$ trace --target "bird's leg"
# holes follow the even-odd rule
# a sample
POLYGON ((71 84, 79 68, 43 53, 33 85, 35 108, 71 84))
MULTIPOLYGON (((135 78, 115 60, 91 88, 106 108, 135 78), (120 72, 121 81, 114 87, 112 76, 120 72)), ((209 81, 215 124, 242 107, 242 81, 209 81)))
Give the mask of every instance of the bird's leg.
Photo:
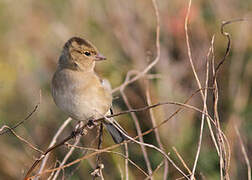
POLYGON ((87 127, 91 129, 95 126, 99 125, 98 124, 97 122, 94 122, 94 117, 91 117, 87 119, 87 127))
POLYGON ((89 119, 91 120, 88 120, 87 126, 90 128, 91 128, 95 125, 93 119, 89 119))

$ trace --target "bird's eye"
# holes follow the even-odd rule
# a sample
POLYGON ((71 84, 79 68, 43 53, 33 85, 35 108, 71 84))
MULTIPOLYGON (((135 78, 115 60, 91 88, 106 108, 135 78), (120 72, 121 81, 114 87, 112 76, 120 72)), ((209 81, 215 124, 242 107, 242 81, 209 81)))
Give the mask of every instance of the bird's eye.
POLYGON ((91 54, 89 51, 85 51, 84 53, 86 56, 90 56, 91 54))

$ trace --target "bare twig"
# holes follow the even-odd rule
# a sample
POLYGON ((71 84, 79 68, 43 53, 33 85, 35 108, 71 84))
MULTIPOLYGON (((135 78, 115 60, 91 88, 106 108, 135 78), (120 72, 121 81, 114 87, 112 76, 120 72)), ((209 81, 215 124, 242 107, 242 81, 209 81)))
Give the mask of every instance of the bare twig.
MULTIPOLYGON (((202 142, 203 132, 204 124, 205 120, 205 116, 206 115, 202 114, 201 123, 200 134, 199 139, 198 146, 194 163, 191 177, 191 180, 195 179, 194 175, 195 173, 196 168, 199 156, 202 142)), ((206 69, 205 82, 205 86, 209 85, 208 84, 209 76, 209 57, 211 53, 213 50, 214 37, 213 35, 212 39, 208 54, 207 53, 206 64, 206 69)), ((209 90, 205 89, 204 96, 204 104, 203 111, 206 112, 207 112, 207 95, 208 91, 209 90)))
MULTIPOLYGON (((181 103, 171 102, 165 102, 163 103, 158 103, 150 106, 142 107, 144 108, 133 109, 117 113, 118 114, 109 115, 105 117, 99 118, 93 121, 95 122, 99 122, 105 119, 105 118, 109 118, 125 114, 132 112, 136 112, 141 111, 148 110, 148 109, 157 107, 161 105, 170 104, 176 105, 187 108, 192 109, 201 113, 205 113, 199 109, 192 106, 181 103)), ((71 135, 70 135, 61 142, 53 146, 46 151, 45 152, 39 159, 35 161, 31 168, 30 168, 26 174, 25 179, 29 179, 29 176, 33 170, 48 153, 57 148, 63 145, 69 140, 75 137, 79 134, 82 133, 83 129, 87 127, 88 123, 86 124, 84 124, 83 128, 76 131, 73 131, 71 135)), ((178 113, 183 108, 180 108, 174 112, 171 116, 156 126, 149 130, 143 133, 142 134, 142 135, 146 135, 150 133, 164 124, 170 119, 178 113)), ((196 91, 184 102, 186 103, 195 95, 202 90, 200 89, 196 91)), ((34 176, 34 177, 38 177, 37 176, 47 172, 48 171, 44 171, 34 176)), ((210 116, 206 113, 205 114, 206 116, 211 119, 212 122, 214 123, 214 122, 210 116)), ((137 138, 138 138, 138 136, 134 137, 137 138)), ((76 162, 77 163, 80 161, 76 162)))
MULTIPOLYGON (((124 159, 128 159, 128 163, 129 162, 142 172, 145 176, 147 176, 149 175, 136 164, 130 159, 128 157, 121 153, 113 151, 107 150, 109 151, 105 151, 102 153, 112 153, 120 156, 124 158, 124 159)), ((67 143, 66 142, 67 146, 74 147, 80 149, 92 151, 99 152, 99 149, 97 149, 85 147, 78 146, 67 143)))
MULTIPOLYGON (((161 163, 155 168, 157 169, 154 169, 153 173, 144 179, 145 180, 147 180, 154 176, 155 173, 161 168, 164 163, 164 161, 159 162, 161 163)), ((166 159, 165 158, 165 160, 166 160, 166 159)))
POLYGON ((221 34, 227 38, 227 46, 226 51, 223 57, 216 67, 215 69, 214 66, 214 62, 213 65, 213 87, 215 88, 213 96, 214 108, 214 118, 216 122, 217 128, 218 129, 217 134, 219 138, 218 137, 218 142, 221 149, 220 160, 220 169, 221 179, 229 179, 229 175, 228 172, 229 170, 231 153, 229 143, 225 135, 226 134, 219 132, 221 131, 218 113, 218 92, 217 75, 219 71, 221 66, 223 65, 227 58, 230 52, 231 48, 231 38, 230 34, 224 31, 224 27, 229 24, 236 22, 245 21, 247 21, 247 19, 242 18, 240 19, 236 19, 227 21, 223 21, 221 27, 221 34), (227 148, 227 150, 225 146, 225 142, 226 142, 227 148))
POLYGON ((124 144, 125 148, 125 158, 126 156, 125 161, 125 179, 128 180, 129 180, 129 170, 128 163, 129 159, 128 161, 129 157, 128 144, 126 143, 124 144))
MULTIPOLYGON (((78 163, 78 165, 68 174, 67 179, 71 179, 71 175, 72 177, 74 173, 80 168, 81 164, 82 163, 78 163)), ((94 143, 98 140, 99 136, 99 134, 97 134, 95 138, 90 142, 89 147, 92 147, 94 143)), ((86 154, 88 151, 88 149, 83 148, 83 152, 81 154, 81 156, 87 155, 86 154)), ((67 142, 64 144, 67 146, 72 146, 67 142)))
MULTIPOLYGON (((200 82, 196 71, 195 68, 192 58, 190 43, 189 39, 188 30, 188 23, 191 6, 191 2, 193 1, 189 0, 189 2, 186 16, 185 21, 185 31, 186 39, 187 49, 189 50, 187 50, 190 63, 192 70, 198 86, 200 90, 201 89, 202 89, 201 83, 200 82)), ((218 154, 219 154, 219 148, 216 141, 211 125, 209 118, 207 116, 207 120, 208 126, 211 136, 212 139, 218 154)), ((203 103, 205 98, 203 92, 203 91, 201 91, 201 96, 203 101, 203 103)))
POLYGON ((247 152, 246 151, 245 147, 243 142, 239 131, 236 125, 234 126, 235 128, 236 134, 237 134, 240 145, 242 152, 243 155, 247 166, 248 172, 247 170, 248 176, 248 180, 251 180, 251 167, 247 152))
MULTIPOLYGON (((59 169, 61 169, 59 168, 55 168, 50 170, 46 170, 42 172, 31 177, 29 177, 29 176, 32 171, 43 158, 43 156, 41 156, 38 160, 34 162, 34 163, 27 173, 25 179, 28 179, 39 176, 45 173, 53 172, 59 169)), ((159 127, 166 123, 170 119, 178 113, 182 108, 180 108, 172 114, 169 118, 165 120, 155 127, 143 133, 142 135, 146 135, 152 132, 154 129, 159 127)), ((48 149, 44 154, 44 156, 49 152, 62 145, 69 140, 74 137, 76 132, 74 133, 73 133, 68 137, 58 144, 48 149)), ((92 156, 93 155, 87 155, 80 158, 62 167, 61 168, 65 168, 77 163, 92 156)), ((147 109, 157 107, 155 106, 162 105, 159 103, 151 106, 138 109, 130 110, 135 112, 139 111, 142 111, 147 109)), ((125 114, 130 112, 129 110, 127 111, 121 112, 117 114, 112 114, 114 115, 107 116, 107 118, 111 118, 111 117, 120 115, 125 114)), ((117 147, 121 145, 122 144, 117 144, 106 148, 105 149, 105 150, 109 150, 117 147)), ((190 96, 185 102, 186 103, 196 94, 201 90, 198 90, 190 96)), ((195 110, 200 112, 202 113, 204 112, 196 108, 195 110)), ((98 122, 98 120, 100 121, 104 119, 104 116, 103 118, 97 119, 98 122)), ((210 118, 211 118, 207 113, 206 115, 210 118)), ((133 138, 135 139, 139 137, 137 136, 133 138)), ((96 153, 92 154, 94 155, 98 154, 96 153)), ((188 109, 190 107, 189 105, 188 109)), ((103 152, 102 150, 101 152, 103 152)))
POLYGON ((182 157, 179 153, 175 147, 172 147, 173 150, 183 165, 190 175, 193 173, 191 171, 185 162, 182 157))
MULTIPOLYGON (((6 129, 19 139, 21 141, 26 144, 32 149, 40 153, 41 154, 45 153, 41 150, 37 148, 25 139, 17 134, 13 129, 14 128, 7 127, 9 126, 4 125, 4 127, 3 125, 1 129, 3 130, 6 129)), ((7 132, 6 130, 5 132, 7 132)))
MULTIPOLYGON (((66 154, 64 158, 60 164, 59 168, 60 167, 63 166, 66 162, 68 159, 72 154, 75 149, 74 147, 71 147, 67 154, 66 154)), ((74 145, 77 145, 79 142, 81 137, 81 133, 80 135, 77 135, 75 140, 74 145)), ((52 180, 56 180, 60 172, 60 170, 58 170, 55 174, 53 178, 52 179, 52 180)), ((83 125, 83 122, 79 121, 81 122, 76 126, 80 126, 75 129, 81 129, 83 125)))
MULTIPOLYGON (((130 112, 131 115, 134 121, 136 127, 137 133, 139 137, 140 142, 142 143, 144 142, 143 140, 141 128, 137 117, 135 113, 136 112, 130 112)), ((143 155, 147 168, 149 175, 152 174, 152 170, 150 162, 148 156, 145 146, 141 145, 140 145, 143 155)), ((131 110, 132 108, 129 102, 127 97, 124 92, 124 90, 125 86, 122 86, 120 90, 120 92, 125 103, 128 109, 131 110)), ((139 73, 135 71, 129 71, 127 74, 126 79, 125 77, 125 82, 129 81, 131 75, 136 74, 134 73, 139 73)))
MULTIPOLYGON (((57 131, 52 140, 49 146, 48 145, 48 149, 52 147, 56 144, 57 140, 57 139, 62 132, 65 128, 71 121, 73 119, 69 118, 68 119, 64 121, 64 122, 57 131)), ((45 166, 49 156, 49 152, 44 158, 42 162, 39 170, 38 173, 41 173, 43 170, 45 166)), ((33 179, 36 180, 37 180, 37 178, 33 179)))
POLYGON ((23 179, 27 180, 34 169, 44 158, 48 153, 61 146, 65 144, 65 142, 69 141, 71 139, 76 137, 80 135, 83 135, 84 128, 88 125, 86 123, 83 127, 83 129, 78 129, 74 131, 66 138, 59 143, 55 145, 50 148, 47 149, 33 164, 26 174, 25 178, 23 179))
POLYGON ((160 58, 160 40, 159 42, 160 36, 160 19, 159 12, 156 0, 152 0, 152 2, 155 12, 157 24, 156 29, 156 47, 157 53, 156 57, 144 70, 140 72, 135 76, 131 79, 127 81, 126 81, 118 87, 112 90, 112 93, 114 93, 122 88, 124 88, 128 85, 136 81, 142 77, 151 69, 157 64, 160 58))
MULTIPOLYGON (((137 138, 133 138, 124 133, 119 127, 115 126, 117 129, 118 130, 125 136, 129 139, 128 141, 130 140, 138 144, 143 145, 150 148, 154 149, 159 152, 174 166, 183 176, 187 178, 187 177, 183 172, 173 161, 164 151, 157 147, 151 144, 146 143, 137 141, 138 140, 134 140, 137 138)), ((112 121, 109 119, 105 117, 108 122, 109 120, 112 124, 112 121)), ((140 137, 142 136, 141 134, 140 137)), ((150 178, 152 178, 151 176, 150 178)))
MULTIPOLYGON (((93 176, 93 180, 97 179, 95 178, 102 175, 102 169, 99 167, 101 167, 100 165, 101 161, 100 156, 101 158, 100 154, 97 154, 96 157, 96 169, 100 169, 99 170, 98 174, 94 174, 93 176)), ((103 123, 100 123, 100 127, 98 131, 98 143, 97 148, 98 150, 101 149, 102 143, 103 127, 103 123)))
MULTIPOLYGON (((148 80, 146 80, 146 96, 148 105, 152 104, 151 101, 150 88, 148 80)), ((154 131, 155 136, 158 144, 161 150, 165 151, 165 149, 161 141, 157 127, 154 131)), ((164 172, 163 179, 166 180, 168 176, 168 160, 166 159, 164 159, 164 172)), ((156 121, 153 110, 151 108, 150 110, 150 114, 152 125, 154 128, 157 124, 156 123, 156 121)))
POLYGON ((226 36, 228 43, 227 41, 227 46, 225 54, 222 59, 218 64, 215 69, 215 75, 213 79, 216 79, 216 77, 218 73, 221 66, 225 61, 230 52, 231 46, 231 39, 230 34, 224 31, 224 27, 229 24, 237 22, 245 21, 249 20, 244 18, 238 18, 240 19, 236 19, 225 21, 223 21, 221 27, 221 34, 225 36, 226 36))
MULTIPOLYGON (((223 175, 224 165, 223 153, 225 153, 225 149, 223 141, 223 137, 220 132, 221 130, 219 121, 218 110, 218 90, 216 78, 214 78, 214 80, 213 84, 215 89, 214 88, 213 98, 214 106, 213 104, 214 118, 216 124, 217 132, 216 132, 218 139, 217 137, 219 147, 220 169, 220 174, 221 180, 223 180, 224 176, 223 175)), ((213 76, 215 77, 214 61, 214 57, 213 59, 212 66, 213 76)))
MULTIPOLYGON (((49 177, 48 176, 47 180, 51 180, 53 177, 54 173, 55 172, 51 173, 49 177)), ((60 163, 57 159, 54 164, 54 168, 58 167, 57 166, 57 164, 61 164, 60 163)), ((37 178, 37 177, 36 176, 36 178, 37 178)), ((34 179, 35 179, 35 178, 34 177, 34 179)))
MULTIPOLYGON (((213 122, 211 123, 215 123, 211 117, 208 113, 205 113, 201 110, 200 109, 190 105, 183 103, 176 102, 170 101, 166 101, 168 102, 162 102, 140 108, 127 110, 126 111, 122 111, 118 113, 112 114, 114 115, 108 115, 104 117, 99 118, 94 120, 94 122, 99 122, 105 119, 105 118, 109 118, 122 115, 125 114, 127 114, 133 112, 138 112, 147 110, 158 107, 158 106, 167 105, 174 105, 190 109, 192 109, 198 112, 203 113, 213 122)), ((176 113, 178 113, 177 110, 176 113)), ((201 90, 196 90, 199 91, 201 90)))
MULTIPOLYGON (((122 143, 120 144, 116 144, 107 148, 105 148, 101 150, 84 156, 69 163, 63 166, 57 168, 46 170, 40 173, 30 177, 28 177, 32 171, 41 160, 44 157, 42 157, 35 162, 28 172, 25 179, 28 179, 33 178, 39 176, 40 176, 45 173, 48 173, 56 171, 60 169, 68 167, 90 157, 91 157, 99 153, 101 153, 115 148, 120 146, 122 143)), ((178 109, 175 113, 173 113, 173 116, 171 116, 167 119, 162 122, 158 125, 147 131, 142 134, 143 135, 149 134, 151 132, 156 128, 157 128, 164 124, 171 118, 175 115, 174 114, 179 113, 177 112, 181 110, 182 109, 178 109)), ((57 147, 61 146, 63 144, 69 140, 69 139, 71 139, 70 136, 67 138, 62 142, 49 149, 45 152, 45 155, 49 152, 57 147)), ((202 113, 204 113, 204 112, 194 107, 188 106, 188 108, 191 107, 192 109, 202 113)), ((169 161, 174 165, 177 167, 174 163, 173 161, 170 161, 171 159, 169 161)), ((139 137, 137 136, 133 138, 135 139, 139 137)), ((205 115, 211 118, 208 114, 205 115)), ((166 155, 165 153, 166 157, 170 158, 166 155)), ((110 118, 108 115, 107 118, 110 118)), ((190 99, 192 97, 191 95, 190 99)), ((189 100, 188 98, 187 102, 189 100)), ((130 137, 129 137, 129 138, 133 139, 130 137)), ((185 175, 184 172, 183 175, 185 175)), ((115 113, 114 115, 116 115, 115 113)), ((156 148, 155 146, 154 148, 156 148)))
POLYGON ((39 92, 39 101, 31 112, 27 115, 25 119, 19 122, 13 126, 8 128, 4 131, 2 131, 6 128, 1 127, 0 130, 0 135, 2 135, 10 131, 11 130, 13 130, 21 125, 27 121, 37 110, 41 102, 41 89, 39 92))
MULTIPOLYGON (((137 133, 139 137, 139 141, 142 143, 144 143, 144 140, 143 140, 141 128, 137 117, 135 113, 136 112, 132 112, 130 113, 134 121, 136 127, 137 133)), ((143 155, 148 171, 149 175, 152 174, 152 170, 150 161, 148 157, 148 155, 146 149, 144 145, 140 144, 140 145, 143 155)), ((126 95, 124 93, 123 89, 119 92, 121 92, 123 99, 129 110, 133 109, 132 108, 131 105, 130 105, 126 95)))
MULTIPOLYGON (((63 166, 56 168, 48 170, 43 171, 41 174, 37 174, 34 176, 28 178, 30 178, 37 177, 35 176, 40 176, 42 174, 60 170, 60 169, 68 167, 90 157, 91 157, 99 153, 105 152, 109 150, 113 149, 123 144, 124 142, 123 143, 114 145, 104 149, 102 149, 98 151, 87 155, 73 161, 63 166)), ((177 167, 177 166, 167 154, 162 151, 162 150, 151 144, 143 143, 146 146, 156 150, 166 157, 170 162, 182 175, 188 179, 190 179, 183 173, 184 172, 177 167)), ((140 142, 135 140, 138 137, 132 138, 125 134, 124 134, 129 140, 125 141, 127 142, 132 141, 136 143, 140 144, 140 142)), ((118 128, 119 132, 120 130, 122 134, 124 132, 122 131, 118 128)), ((107 120, 109 120, 108 118, 107 120)))
MULTIPOLYGON (((180 180, 185 178, 183 177, 179 177, 181 178, 177 178, 174 180, 180 180)), ((192 175, 190 174, 186 175, 188 176, 192 175)))
POLYGON ((219 132, 221 131, 221 130, 218 112, 218 92, 217 75, 219 71, 220 68, 223 64, 227 58, 230 52, 231 46, 231 39, 230 34, 224 31, 224 29, 225 25, 230 24, 234 22, 244 21, 246 19, 234 19, 236 20, 224 21, 223 20, 221 27, 221 34, 227 38, 227 46, 226 51, 222 59, 219 63, 215 69, 214 66, 214 62, 213 65, 213 87, 215 88, 213 96, 214 108, 214 119, 215 119, 218 131, 217 132, 219 147, 221 148, 220 155, 220 169, 221 179, 229 179, 229 174, 228 174, 230 162, 230 151, 229 144, 224 134, 219 132), (226 142, 228 146, 228 151, 225 146, 225 142, 226 142))
MULTIPOLYGON (((131 79, 127 79, 127 77, 123 84, 113 90, 112 93, 116 92, 116 91, 120 90, 121 93, 125 102, 129 109, 131 109, 130 105, 123 91, 127 85, 134 82, 145 75, 152 67, 156 65, 160 58, 160 44, 159 40, 160 32, 160 20, 158 8, 156 0, 152 0, 152 2, 155 12, 157 22, 156 31, 156 43, 157 55, 153 62, 149 64, 146 68, 131 79)), ((152 171, 149 159, 148 160, 148 156, 144 146, 141 145, 141 147, 144 157, 147 167, 149 174, 152 174, 152 171)), ((141 136, 141 129, 136 116, 133 111, 131 114, 134 120, 136 127, 138 135, 140 135, 140 142, 144 143, 143 142, 143 138, 141 136)))

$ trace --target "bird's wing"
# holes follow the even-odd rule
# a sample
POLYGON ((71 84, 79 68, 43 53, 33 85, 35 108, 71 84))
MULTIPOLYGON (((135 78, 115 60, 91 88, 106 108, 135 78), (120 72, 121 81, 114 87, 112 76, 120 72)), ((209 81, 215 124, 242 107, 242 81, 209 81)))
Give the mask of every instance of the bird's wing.
MULTIPOLYGON (((113 117, 105 120, 105 124, 115 143, 118 143, 116 144, 123 142, 124 140, 128 140, 128 139, 125 135, 129 136, 128 135, 127 132, 122 128, 116 120, 113 117)), ((110 111, 108 111, 106 115, 112 115, 113 113, 112 107, 111 109, 110 107, 110 111)))

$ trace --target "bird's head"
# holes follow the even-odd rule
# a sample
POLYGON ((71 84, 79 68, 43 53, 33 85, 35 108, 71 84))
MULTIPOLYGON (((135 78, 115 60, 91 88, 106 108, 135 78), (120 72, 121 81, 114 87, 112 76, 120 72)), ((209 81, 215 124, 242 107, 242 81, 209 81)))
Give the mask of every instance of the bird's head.
POLYGON ((97 49, 93 44, 86 40, 78 37, 73 37, 66 42, 63 48, 63 51, 59 61, 59 64, 61 64, 72 69, 80 70, 85 71, 89 71, 94 69, 95 63, 97 61, 105 60, 106 59, 103 55, 99 53, 97 49))

